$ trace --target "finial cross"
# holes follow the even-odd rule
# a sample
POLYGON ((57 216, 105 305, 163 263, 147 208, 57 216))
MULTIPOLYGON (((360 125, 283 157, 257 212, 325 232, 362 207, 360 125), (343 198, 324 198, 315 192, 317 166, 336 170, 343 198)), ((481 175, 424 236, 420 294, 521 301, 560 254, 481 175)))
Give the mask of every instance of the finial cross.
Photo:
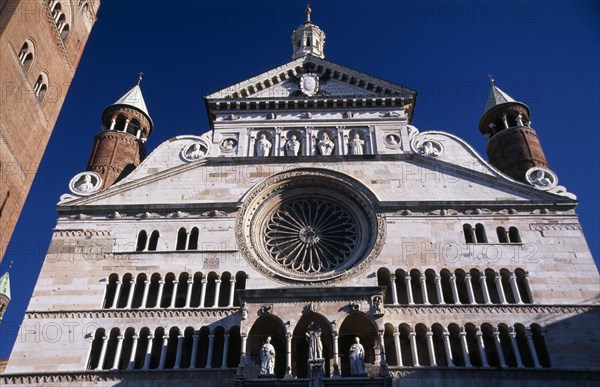
POLYGON ((137 85, 139 86, 143 78, 143 74, 145 73, 141 72, 139 73, 138 74, 138 81, 137 85))

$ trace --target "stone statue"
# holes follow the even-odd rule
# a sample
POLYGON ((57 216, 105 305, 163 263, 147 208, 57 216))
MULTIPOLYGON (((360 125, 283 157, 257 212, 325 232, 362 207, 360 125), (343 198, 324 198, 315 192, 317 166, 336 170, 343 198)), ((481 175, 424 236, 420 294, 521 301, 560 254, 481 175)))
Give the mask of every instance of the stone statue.
POLYGON ((435 156, 433 157, 439 156, 440 152, 440 150, 434 143, 430 141, 425 141, 422 147, 422 154, 426 156, 435 156))
POLYGON ((193 159, 198 159, 204 156, 204 153, 200 146, 200 144, 196 143, 195 143, 187 154, 188 158, 193 159))
POLYGON ((260 375, 269 375, 274 374, 275 360, 275 350, 272 344, 270 344, 271 338, 269 335, 266 339, 263 345, 260 350, 260 360, 261 364, 260 375))
POLYGON ((256 144, 256 155, 262 157, 269 156, 272 145, 270 141, 266 139, 266 135, 265 134, 261 134, 259 139, 256 144))
POLYGON ((297 156, 299 152, 300 148, 300 143, 297 139, 295 135, 291 135, 288 141, 286 142, 285 147, 285 152, 286 156, 297 156))
POLYGON ((349 141, 349 154, 352 155, 362 155, 363 153, 363 146, 365 143, 365 141, 360 139, 360 135, 356 132, 353 137, 354 138, 349 141))
POLYGON ((327 133, 323 133, 322 135, 322 139, 317 144, 319 151, 321 155, 331 155, 333 152, 335 145, 330 139, 328 134, 327 133))
POLYGON ((88 174, 86 174, 80 179, 79 180, 79 184, 76 185, 75 189, 76 191, 86 193, 92 191, 94 187, 94 185, 92 182, 92 176, 88 174))
POLYGON ((516 120, 517 126, 524 126, 523 118, 522 114, 518 114, 518 117, 517 115, 516 120))
POLYGON ((350 348, 349 356, 350 360, 351 372, 352 375, 363 374, 365 373, 364 360, 365 354, 363 346, 360 343, 360 339, 357 337, 355 337, 355 342, 350 348))
POLYGON ((306 333, 307 340, 309 345, 309 355, 308 359, 311 360, 322 359, 322 351, 323 349, 321 339, 321 328, 313 322, 311 322, 308 329, 306 333))
POLYGON ((226 150, 233 150, 236 144, 235 145, 235 140, 231 139, 227 139, 229 140, 225 140, 225 141, 223 144, 223 148, 226 150))
POLYGON ((532 182, 536 185, 544 188, 546 187, 550 187, 553 183, 553 181, 550 175, 546 173, 542 170, 536 170, 531 178, 532 182))

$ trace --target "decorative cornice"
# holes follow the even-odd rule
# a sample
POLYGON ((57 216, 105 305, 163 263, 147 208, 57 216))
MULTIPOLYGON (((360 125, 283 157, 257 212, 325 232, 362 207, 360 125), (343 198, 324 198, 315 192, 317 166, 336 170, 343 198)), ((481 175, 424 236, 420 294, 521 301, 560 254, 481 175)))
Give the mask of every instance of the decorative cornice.
POLYGON ((55 22, 54 21, 50 8, 46 5, 44 5, 46 10, 46 17, 48 21, 51 25, 54 32, 57 43, 62 53, 68 67, 72 75, 75 71, 71 62, 68 56, 64 42, 61 37, 55 22))
POLYGON ((551 210, 547 208, 529 208, 525 209, 505 208, 466 208, 453 208, 419 209, 414 210, 412 209, 406 208, 396 211, 393 215, 406 217, 413 216, 438 216, 442 217, 447 216, 484 216, 507 215, 514 216, 547 215, 574 215, 575 213, 573 209, 562 211, 551 210))
POLYGON ((581 230, 581 225, 578 223, 553 224, 539 224, 533 223, 529 225, 530 229, 531 230, 536 231, 559 230, 581 230))
POLYGON ((197 318, 206 317, 228 317, 240 311, 238 307, 232 308, 193 308, 155 309, 122 309, 100 310, 66 311, 28 311, 24 314, 26 319, 35 319, 50 318, 55 319, 74 318, 103 319, 126 318, 162 318, 193 317, 197 318))
POLYGON ((546 369, 518 368, 502 369, 492 368, 482 369, 477 367, 469 368, 462 367, 458 368, 438 367, 434 368, 424 367, 416 368, 402 367, 390 367, 389 376, 395 379, 413 379, 430 378, 440 380, 457 379, 468 380, 472 379, 483 380, 493 378, 497 380, 513 379, 518 380, 533 380, 537 381, 544 380, 568 380, 569 382, 577 380, 597 380, 600 376, 600 372, 596 371, 569 369, 546 369))
POLYGON ((464 314, 475 313, 480 314, 484 313, 507 314, 578 314, 596 311, 600 311, 600 305, 536 305, 528 304, 522 305, 513 304, 509 305, 396 305, 385 305, 386 314, 395 315, 401 314, 404 315, 421 315, 464 314))
POLYGON ((55 237, 75 237, 86 236, 84 237, 93 236, 111 236, 110 230, 105 230, 83 229, 64 229, 60 230, 54 230, 53 235, 55 237))

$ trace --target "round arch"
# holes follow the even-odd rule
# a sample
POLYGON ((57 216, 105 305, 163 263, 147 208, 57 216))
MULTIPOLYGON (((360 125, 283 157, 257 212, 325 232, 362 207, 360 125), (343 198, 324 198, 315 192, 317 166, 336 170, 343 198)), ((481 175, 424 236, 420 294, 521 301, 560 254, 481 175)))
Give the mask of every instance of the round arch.
POLYGON ((246 361, 256 365, 260 365, 260 350, 267 337, 271 337, 271 343, 275 350, 275 374, 278 378, 282 378, 285 374, 286 354, 286 330, 283 322, 278 317, 268 314, 261 316, 253 323, 248 335, 246 346, 246 361))
POLYGON ((292 341, 292 374, 299 378, 304 378, 309 376, 308 366, 309 348, 306 334, 310 326, 314 322, 321 330, 321 340, 323 348, 323 358, 325 359, 324 370, 326 376, 332 375, 333 367, 333 333, 331 323, 322 315, 314 312, 310 312, 303 315, 294 327, 292 341))
POLYGON ((340 371, 343 376, 350 375, 350 370, 349 351, 351 346, 354 342, 355 338, 358 337, 365 350, 365 365, 375 363, 379 359, 380 351, 380 346, 378 338, 378 332, 377 327, 371 318, 363 313, 356 312, 347 316, 341 323, 339 330, 339 344, 338 344, 340 360, 340 371))

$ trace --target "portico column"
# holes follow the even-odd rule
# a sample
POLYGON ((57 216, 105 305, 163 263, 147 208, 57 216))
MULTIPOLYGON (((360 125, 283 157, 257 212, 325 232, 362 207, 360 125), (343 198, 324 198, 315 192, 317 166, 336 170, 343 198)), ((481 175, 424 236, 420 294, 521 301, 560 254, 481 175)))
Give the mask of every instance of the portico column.
POLYGON ((485 349, 485 344, 483 338, 483 334, 479 326, 477 328, 476 335, 480 357, 482 362, 482 366, 485 367, 489 367, 489 364, 487 359, 487 355, 485 349))
POLYGON ((193 284, 193 280, 190 276, 187 281, 187 288, 186 295, 185 308, 190 308, 191 298, 193 284))
POLYGON ((402 367, 403 365, 401 350, 400 341, 400 334, 399 332, 395 332, 393 333, 394 339, 394 343, 396 351, 396 361, 398 366, 402 367))
POLYGON ((180 367, 182 351, 183 345, 184 335, 181 330, 179 332, 177 345, 176 356, 175 362, 174 369, 179 369, 180 367))
POLYGON ((387 364, 386 352, 385 347, 384 334, 384 330, 379 330, 379 335, 380 355, 380 364, 382 365, 387 364))
POLYGON ((541 368, 533 340, 532 333, 529 327, 528 327, 526 331, 526 336, 529 350, 534 364, 534 368, 541 368))
POLYGON ((433 340, 433 333, 429 327, 426 333, 426 334, 428 349, 428 353, 430 362, 430 366, 434 367, 438 366, 437 365, 435 354, 435 350, 433 340))
POLYGON ((136 332, 132 337, 133 341, 130 356, 130 357, 127 369, 130 370, 134 369, 135 365, 135 358, 137 350, 139 336, 136 332))
POLYGON ((523 304, 523 302, 516 281, 516 277, 514 273, 511 273, 509 279, 514 296, 517 303, 518 304, 523 304))
POLYGON ((462 352, 466 367, 472 367, 472 364, 471 364, 469 351, 466 338, 466 333, 463 326, 461 329, 459 333, 459 337, 460 339, 462 352))
POLYGON ((169 337, 166 331, 162 339, 163 341, 161 351, 159 364, 158 369, 164 369, 166 358, 167 349, 169 337))
POLYGON ((493 330, 494 342, 500 365, 501 368, 505 368, 507 367, 504 356, 501 343, 500 334, 498 327, 494 327, 493 330))
POLYGON ((135 289, 135 280, 132 279, 129 281, 130 285, 129 291, 126 307, 128 309, 132 308, 131 307, 135 289))
POLYGON ((470 304, 476 304, 476 299, 475 301, 474 293, 471 280, 471 276, 470 274, 466 274, 464 279, 467 289, 468 296, 470 304))
POLYGON ((420 277, 420 284, 423 302, 423 303, 427 305, 430 304, 428 297, 427 287, 426 282, 426 276, 423 272, 420 277))
POLYGON ((443 338, 446 355, 447 365, 449 367, 455 367, 455 365, 453 359, 452 351, 450 341, 450 334, 447 329, 444 329, 443 334, 443 338))
POLYGON ((511 339, 511 343, 513 351, 517 365, 518 368, 523 368, 524 366, 522 362, 518 345, 516 338, 516 332, 513 327, 511 327, 509 333, 511 339))
POLYGON ((247 338, 247 334, 245 333, 243 333, 240 335, 241 339, 240 358, 240 362, 241 364, 245 364, 246 360, 246 352, 247 338))
POLYGON ((152 333, 150 333, 147 338, 148 340, 147 344, 146 353, 144 361, 143 369, 149 369, 151 357, 151 354, 153 342, 154 337, 152 333))
POLYGON ((439 305, 440 304, 445 304, 441 283, 441 277, 436 273, 434 280, 436 288, 437 296, 439 305))
POLYGON ((141 308, 146 308, 147 306, 147 301, 149 289, 149 283, 150 283, 147 279, 145 280, 144 281, 144 287, 141 305, 141 308))
POLYGON ((486 277, 485 275, 481 274, 480 275, 479 280, 483 295, 485 305, 486 304, 491 304, 491 301, 487 284, 486 277))
POLYGON ((390 277, 390 281, 392 296, 392 300, 394 305, 398 305, 399 304, 398 299, 397 289, 396 282, 396 276, 393 274, 391 274, 390 277))
POLYGON ((194 333, 192 337, 193 337, 193 343, 190 364, 188 368, 192 369, 196 368, 197 354, 198 350, 198 344, 199 334, 195 332, 194 333))
POLYGON ((165 281, 161 279, 157 282, 159 283, 159 287, 157 297, 155 308, 159 308, 161 307, 161 303, 164 286, 165 281))
POLYGON ((411 278, 410 275, 407 274, 405 277, 405 282, 407 294, 408 301, 409 305, 410 305, 414 304, 412 292, 411 282, 411 278))
POLYGON ((496 274, 494 280, 499 298, 501 304, 507 304, 507 302, 502 282, 502 278, 500 274, 496 274))
POLYGON ((94 370, 99 370, 103 369, 103 364, 104 362, 107 349, 108 336, 106 334, 102 337, 102 341, 103 340, 100 354, 97 366, 94 370))
MULTIPOLYGON (((286 336, 286 376, 291 376, 292 358, 292 340, 293 334, 287 331, 286 336)), ((333 356, 334 364, 337 364, 337 332, 333 332, 333 356)))
POLYGON ((223 351, 222 361, 221 366, 222 369, 227 368, 228 345, 229 341, 229 334, 224 334, 223 351))
POLYGON ((230 280, 229 298, 228 303, 228 307, 233 307, 235 291, 235 286, 236 280, 233 276, 230 280))
POLYGON ((205 306, 205 301, 207 282, 207 278, 205 277, 201 279, 201 292, 199 308, 204 308, 205 306))
POLYGON ((118 280, 116 282, 116 288, 114 297, 111 309, 113 309, 117 308, 118 300, 120 296, 122 282, 118 280))
POLYGON ((209 340, 208 351, 206 367, 204 367, 208 369, 212 368, 212 357, 213 351, 215 334, 209 334, 209 340))
POLYGON ((456 276, 453 272, 450 276, 450 281, 453 298, 454 304, 458 304, 457 305, 461 304, 458 292, 456 281, 456 276))
POLYGON ((216 308, 219 306, 218 304, 220 293, 220 287, 221 281, 220 277, 217 277, 216 281, 215 279, 215 290, 213 303, 213 307, 216 308))
POLYGON ((169 308, 173 308, 175 307, 175 303, 178 290, 178 280, 174 278, 173 283, 171 298, 169 308))
POLYGON ((119 335, 117 338, 118 342, 117 343, 117 348, 116 348, 114 360, 111 369, 114 370, 118 369, 121 354, 122 350, 123 340, 124 339, 123 335, 119 335))
POLYGON ((416 334, 413 327, 409 333, 409 337, 411 346, 411 352, 413 359, 413 366, 418 367, 420 366, 418 358, 418 354, 416 340, 416 334))

